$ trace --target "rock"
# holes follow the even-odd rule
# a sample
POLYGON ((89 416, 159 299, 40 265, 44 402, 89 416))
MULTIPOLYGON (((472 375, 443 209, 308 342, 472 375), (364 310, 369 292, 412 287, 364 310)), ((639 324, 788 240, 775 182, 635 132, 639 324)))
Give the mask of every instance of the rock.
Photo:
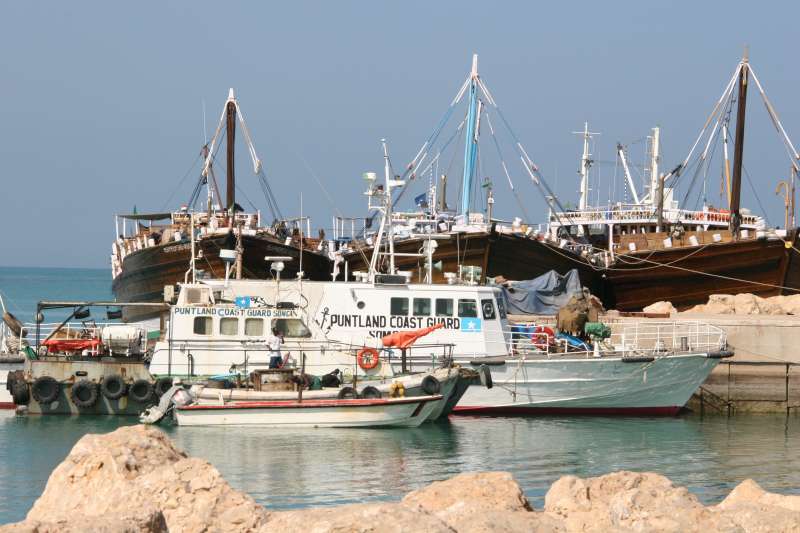
POLYGON ((396 503, 379 503, 375 504, 355 504, 340 506, 333 509, 328 508, 277 512, 270 513, 269 518, 259 531, 263 533, 279 532, 286 533, 323 533, 327 532, 346 533, 369 533, 373 532, 390 533, 402 533, 408 531, 423 531, 427 533, 454 533, 453 529, 436 517, 396 503))
POLYGON ((677 309, 673 306, 671 302, 665 301, 659 301, 645 307, 641 310, 645 313, 662 314, 667 314, 671 315, 677 313, 677 309))
POLYGON ((793 294, 791 295, 781 296, 781 305, 782 309, 785 314, 794 315, 800 315, 800 294, 793 294))
POLYGON ((266 520, 267 512, 250 497, 232 489, 215 468, 206 461, 190 458, 176 448, 163 432, 150 426, 122 427, 107 435, 88 435, 81 438, 64 461, 52 472, 45 489, 28 514, 26 522, 54 523, 68 522, 78 516, 88 519, 119 515, 121 509, 138 513, 140 509, 154 509, 162 513, 170 532, 212 530, 250 531, 266 520))
POLYGON ((800 531, 800 496, 785 496, 766 492, 753 480, 748 479, 739 484, 722 502, 713 508, 718 513, 726 517, 729 521, 745 531, 751 532, 792 531, 800 531))
POLYGON ((761 313, 758 300, 755 295, 748 293, 742 293, 734 295, 734 312, 738 315, 756 315, 761 313))
POLYGON ((552 485, 545 498, 545 512, 561 518, 567 531, 670 531, 679 532, 695 530, 697 524, 710 521, 711 514, 686 488, 674 486, 670 480, 658 474, 621 471, 600 477, 583 479, 572 476, 564 476, 552 485))
POLYGON ((402 504, 417 510, 432 514, 457 531, 529 531, 543 527, 541 515, 537 515, 511 474, 506 472, 485 472, 483 473, 464 473, 443 481, 435 482, 424 488, 410 493, 403 498, 402 504))
POLYGON ((711 314, 733 314, 735 309, 734 295, 716 294, 714 295, 710 295, 707 303, 704 307, 704 312, 711 314))
POLYGON ((55 522, 43 522, 27 520, 19 523, 0 527, 0 533, 84 533, 90 531, 94 533, 168 533, 168 529, 164 515, 158 510, 136 509, 136 516, 130 516, 122 518, 109 516, 101 517, 86 517, 79 515, 55 522))

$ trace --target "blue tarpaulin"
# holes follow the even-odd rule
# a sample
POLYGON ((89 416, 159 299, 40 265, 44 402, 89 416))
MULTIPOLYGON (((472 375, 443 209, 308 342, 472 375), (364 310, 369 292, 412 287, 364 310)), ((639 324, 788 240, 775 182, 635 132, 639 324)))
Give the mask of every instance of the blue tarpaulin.
POLYGON ((568 302, 573 295, 581 293, 582 289, 577 269, 572 269, 564 275, 551 271, 531 280, 509 282, 509 286, 502 289, 508 313, 518 314, 556 315, 559 309, 568 302))

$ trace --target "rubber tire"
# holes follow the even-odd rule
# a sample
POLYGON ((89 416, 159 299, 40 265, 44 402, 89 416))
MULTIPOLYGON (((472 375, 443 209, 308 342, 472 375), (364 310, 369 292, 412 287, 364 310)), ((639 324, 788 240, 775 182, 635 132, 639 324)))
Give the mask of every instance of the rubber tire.
POLYGON ((80 408, 89 408, 95 405, 99 398, 99 389, 96 383, 94 383, 86 379, 81 379, 72 385, 70 392, 70 398, 75 405, 80 408))
POLYGON ((112 374, 104 378, 100 386, 101 393, 106 398, 110 400, 116 400, 124 396, 127 392, 127 385, 121 375, 117 374, 112 374))
POLYGON ((360 396, 361 398, 370 399, 380 399, 382 396, 380 390, 373 386, 368 386, 361 390, 360 396))
POLYGON ((338 399, 342 399, 349 398, 354 399, 358 398, 358 395, 354 388, 349 386, 341 388, 338 393, 337 396, 338 399))
POLYGON ((421 384, 421 389, 427 395, 435 395, 439 393, 441 389, 441 385, 438 379, 433 376, 429 375, 424 377, 421 384))
POLYGON ((23 381, 14 381, 11 392, 13 401, 15 405, 28 405, 30 401, 30 393, 27 384, 23 381))
POLYGON ((128 394, 130 398, 139 403, 146 403, 153 399, 154 389, 153 385, 150 381, 143 379, 138 379, 128 389, 128 394))
POLYGON ((41 404, 48 404, 56 400, 59 396, 61 387, 59 382, 50 376, 42 376, 35 380, 31 388, 32 394, 34 399, 41 404))
POLYGON ((170 389, 173 385, 173 379, 170 377, 163 377, 157 379, 154 386, 154 391, 157 397, 159 398, 170 389))

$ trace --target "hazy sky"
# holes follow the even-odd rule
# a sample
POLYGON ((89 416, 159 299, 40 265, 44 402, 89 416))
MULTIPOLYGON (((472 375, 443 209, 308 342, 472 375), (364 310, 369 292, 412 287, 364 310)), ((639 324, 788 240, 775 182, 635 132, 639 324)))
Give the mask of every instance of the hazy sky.
MULTIPOLYGON (((749 44, 751 61, 791 135, 800 136, 796 47, 800 4, 793 2, 460 2, 4 2, 0 19, 0 96, 0 151, 2 183, 0 265, 79 266, 106 267, 114 233, 113 213, 171 209, 187 201, 196 180, 197 168, 179 185, 203 143, 203 100, 207 108, 207 130, 212 131, 230 87, 235 87, 258 151, 285 214, 297 214, 302 190, 305 210, 321 226, 330 227, 331 214, 364 215, 362 171, 383 169, 379 140, 387 137, 394 166, 402 169, 433 129, 468 72, 472 53, 479 53, 481 74, 524 145, 562 200, 576 202, 580 140, 570 133, 588 121, 596 137, 595 159, 611 162, 596 166, 594 194, 604 203, 612 187, 620 188, 622 171, 613 165, 615 142, 631 143, 661 125, 664 169, 682 160, 740 58, 744 43, 749 44), (316 173, 332 197, 333 207, 311 174, 316 173)), ((744 163, 772 223, 783 226, 782 201, 773 193, 777 182, 788 174, 789 163, 754 91, 750 93, 744 163)), ((511 174, 532 219, 545 221, 544 203, 509 151, 511 174)), ((481 168, 481 175, 494 178, 498 216, 511 217, 520 213, 498 168, 481 168)), ((237 158, 238 181, 250 201, 267 210, 243 148, 237 158)), ((709 200, 719 201, 719 171, 709 175, 709 200)), ((760 211, 749 184, 743 184, 743 204, 760 211)), ((643 160, 643 142, 629 146, 635 163, 643 160)))

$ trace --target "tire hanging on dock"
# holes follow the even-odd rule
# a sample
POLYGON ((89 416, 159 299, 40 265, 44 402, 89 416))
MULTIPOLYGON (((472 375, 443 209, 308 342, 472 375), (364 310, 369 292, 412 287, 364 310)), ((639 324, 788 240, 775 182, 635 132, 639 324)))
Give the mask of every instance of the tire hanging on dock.
POLYGON ((86 379, 81 379, 72 386, 70 393, 70 398, 77 407, 82 408, 88 408, 93 406, 97 403, 99 396, 98 385, 86 379))
POLYGON ((137 380, 129 387, 128 392, 130 398, 137 402, 142 403, 148 402, 153 398, 154 390, 153 384, 149 381, 144 379, 137 380))
POLYGON ((47 404, 53 402, 58 398, 60 391, 60 383, 52 377, 48 376, 41 376, 34 381, 31 388, 34 399, 41 404, 47 404))
POLYGON ((127 385, 121 375, 117 374, 113 374, 103 378, 101 385, 101 392, 103 396, 110 400, 116 400, 124 396, 127 392, 127 385))

